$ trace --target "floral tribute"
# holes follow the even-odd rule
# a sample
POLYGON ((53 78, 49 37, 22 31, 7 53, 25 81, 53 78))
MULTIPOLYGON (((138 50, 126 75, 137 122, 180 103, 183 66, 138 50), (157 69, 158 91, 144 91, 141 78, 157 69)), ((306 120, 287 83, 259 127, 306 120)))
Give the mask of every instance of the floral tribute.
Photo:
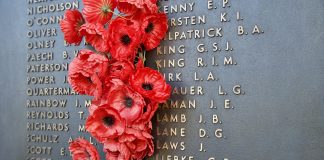
MULTIPOLYGON (((65 18, 60 22, 60 26, 63 33, 65 41, 70 44, 79 45, 83 39, 91 46, 90 49, 82 49, 69 65, 68 77, 68 81, 74 90, 79 93, 93 96, 92 104, 89 108, 89 115, 85 123, 86 130, 99 142, 103 145, 104 150, 107 160, 138 160, 152 155, 154 151, 153 138, 151 134, 152 128, 151 120, 158 107, 158 104, 166 101, 170 96, 171 88, 166 82, 162 75, 158 71, 144 66, 145 62, 145 53, 157 47, 166 34, 168 28, 166 15, 158 11, 157 0, 83 0, 84 7, 82 13, 77 10, 67 10, 65 14, 65 18)), ((84 139, 79 138, 70 143, 69 148, 74 160, 100 160, 98 152, 94 146, 84 139)))

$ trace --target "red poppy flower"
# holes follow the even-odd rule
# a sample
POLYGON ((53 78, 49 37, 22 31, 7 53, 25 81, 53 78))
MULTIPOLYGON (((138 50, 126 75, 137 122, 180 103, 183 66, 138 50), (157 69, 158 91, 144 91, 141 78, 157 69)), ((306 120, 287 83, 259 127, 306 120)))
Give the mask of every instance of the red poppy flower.
POLYGON ((105 90, 105 94, 108 95, 110 91, 121 86, 125 85, 124 82, 117 78, 113 78, 108 76, 105 78, 105 82, 104 86, 105 90))
POLYGON ((104 26, 98 23, 97 24, 87 23, 83 25, 82 25, 80 29, 80 34, 85 36, 86 41, 92 45, 97 51, 102 52, 108 52, 110 47, 109 48, 108 37, 108 32, 104 27, 104 26))
POLYGON ((159 45, 161 41, 165 36, 166 33, 168 29, 167 21, 167 17, 166 14, 162 13, 154 13, 156 14, 147 15, 144 17, 143 18, 141 29, 143 35, 142 39, 142 43, 144 44, 146 50, 151 50, 155 48, 159 45))
POLYGON ((97 100, 93 100, 92 99, 91 104, 88 108, 89 113, 91 116, 94 112, 94 111, 98 109, 100 105, 101 99, 97 100))
POLYGON ((100 106, 105 106, 110 104, 112 102, 110 102, 108 97, 111 96, 111 92, 125 86, 125 83, 119 79, 110 77, 107 76, 104 81, 103 83, 103 87, 102 92, 103 93, 100 99, 93 99, 91 104, 89 108, 88 106, 88 110, 90 114, 94 114, 92 113, 100 106))
POLYGON ((73 160, 100 160, 99 154, 98 153, 95 147, 88 142, 88 141, 84 139, 79 138, 70 143, 69 150, 70 150, 72 154, 73 160))
POLYGON ((133 15, 134 13, 138 11, 138 8, 134 5, 130 3, 126 2, 118 2, 118 3, 117 7, 120 12, 125 13, 129 15, 133 15))
POLYGON ((135 123, 131 125, 131 128, 145 132, 149 134, 151 134, 153 126, 152 127, 152 122, 150 121, 146 122, 135 122, 135 123))
POLYGON ((106 152, 106 158, 109 160, 113 159, 114 160, 119 158, 124 160, 129 159, 140 160, 147 156, 151 156, 152 155, 154 150, 154 146, 151 135, 145 131, 132 128, 128 128, 124 131, 126 132, 117 139, 111 139, 104 142, 104 149, 106 152))
POLYGON ((141 160, 145 157, 148 156, 152 156, 154 151, 154 147, 153 140, 151 136, 151 135, 147 133, 146 135, 151 137, 151 138, 145 137, 142 138, 144 139, 137 139, 132 142, 133 143, 128 143, 128 146, 137 146, 134 149, 134 153, 132 154, 132 158, 134 159, 141 160))
POLYGON ((99 98, 101 96, 102 92, 102 81, 104 80, 106 73, 107 75, 108 60, 105 56, 98 54, 95 53, 90 50, 86 49, 82 50, 81 50, 77 57, 73 59, 69 66, 68 76, 68 80, 73 89, 77 92, 81 94, 86 94, 91 96, 95 96, 95 98, 99 98))
POLYGON ((170 97, 171 89, 170 85, 167 84, 163 76, 157 71, 153 69, 145 67, 146 68, 141 68, 137 69, 135 73, 130 77, 130 84, 135 91, 139 93, 144 97, 148 99, 153 102, 157 102, 161 103, 168 99, 170 97))
POLYGON ((129 160, 131 155, 131 153, 126 144, 118 142, 118 139, 110 139, 105 142, 104 143, 104 149, 106 153, 106 160, 129 160))
POLYGON ((145 124, 151 121, 151 120, 158 108, 158 103, 153 102, 151 103, 150 103, 147 105, 143 107, 143 112, 142 116, 138 119, 136 123, 141 123, 145 124))
POLYGON ((116 110, 112 108, 107 105, 103 106, 99 106, 87 119, 85 127, 88 132, 95 138, 100 142, 104 141, 108 138, 115 138, 123 133, 125 129, 125 122, 120 116, 116 110))
POLYGON ((91 23, 95 23, 106 24, 112 17, 114 10, 115 9, 117 4, 116 0, 83 0, 84 7, 82 12, 83 12, 84 15, 87 22, 91 23))
POLYGON ((132 128, 127 128, 124 134, 120 136, 118 140, 119 140, 120 143, 125 143, 131 152, 131 158, 134 159, 139 160, 143 159, 146 155, 150 156, 152 155, 154 151, 154 147, 152 138, 153 138, 150 134, 143 130, 139 130, 132 128))
POLYGON ((134 64, 129 61, 123 60, 121 61, 115 61, 111 62, 108 73, 109 76, 112 77, 117 78, 125 82, 126 83, 128 82, 129 76, 133 74, 134 70, 134 64))
POLYGON ((83 18, 81 13, 77 10, 67 10, 65 13, 64 19, 62 21, 61 19, 60 25, 61 29, 64 34, 64 38, 67 43, 72 44, 79 45, 81 42, 83 37, 79 32, 80 26, 84 24, 85 22, 83 18))
POLYGON ((133 14, 140 9, 144 10, 148 12, 154 13, 158 11, 158 8, 156 4, 157 2, 157 0, 119 0, 118 3, 118 10, 123 13, 130 14, 130 15, 133 14))
POLYGON ((103 93, 100 99, 93 99, 91 105, 88 109, 89 113, 92 114, 100 106, 107 106, 105 105, 109 104, 108 99, 107 97, 109 96, 111 91, 121 86, 126 85, 119 79, 108 77, 107 76, 103 82, 102 93, 103 93))
POLYGON ((112 21, 112 22, 109 27, 109 43, 111 47, 112 45, 110 52, 113 58, 119 60, 125 59, 129 60, 130 59, 132 60, 135 56, 140 43, 140 34, 138 34, 139 29, 139 25, 136 21, 128 20, 119 17, 112 21))
POLYGON ((145 104, 144 100, 141 95, 135 92, 129 87, 125 85, 115 89, 110 92, 107 98, 109 103, 111 107, 115 109, 119 112, 121 117, 126 120, 127 124, 128 125, 129 125, 140 117, 142 113, 143 108, 145 104))

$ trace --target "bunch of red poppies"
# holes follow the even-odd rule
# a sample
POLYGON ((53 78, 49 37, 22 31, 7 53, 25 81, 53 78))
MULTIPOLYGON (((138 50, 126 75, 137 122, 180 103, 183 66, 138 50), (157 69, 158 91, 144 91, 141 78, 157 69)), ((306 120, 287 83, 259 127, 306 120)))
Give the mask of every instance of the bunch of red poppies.
MULTIPOLYGON (((151 134, 152 126, 151 120, 158 107, 158 103, 166 101, 170 96, 171 88, 165 81, 162 75, 157 71, 143 66, 145 59, 144 52, 156 48, 164 37, 168 28, 166 14, 158 12, 157 0, 83 0, 84 6, 81 14, 78 10, 68 10, 65 14, 65 18, 61 21, 60 25, 67 43, 72 44, 79 45, 84 37, 87 43, 91 45, 94 49, 83 49, 69 65, 68 80, 74 90, 81 94, 86 94, 94 97, 92 104, 89 108, 89 117, 87 118, 85 128, 99 142, 103 144, 107 159, 111 160, 116 159, 121 160, 138 159, 142 159, 153 154, 154 148, 151 134), (114 11, 118 9, 118 13, 114 11)), ((100 160, 99 155, 94 146, 84 139, 78 139, 70 144, 70 150, 74 159, 83 159, 100 160)))

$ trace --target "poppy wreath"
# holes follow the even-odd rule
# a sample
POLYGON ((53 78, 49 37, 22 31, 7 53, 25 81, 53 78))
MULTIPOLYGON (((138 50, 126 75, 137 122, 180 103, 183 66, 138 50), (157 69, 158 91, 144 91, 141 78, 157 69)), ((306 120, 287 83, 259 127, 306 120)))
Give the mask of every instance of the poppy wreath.
MULTIPOLYGON (((89 109, 89 115, 85 123, 86 131, 90 133, 96 140, 102 144, 107 160, 138 160, 152 155, 154 151, 153 138, 151 134, 152 128, 151 119, 158 108, 158 104, 164 102, 170 97, 171 87, 166 82, 163 76, 157 71, 151 68, 145 67, 145 53, 156 48, 164 37, 168 29, 166 14, 159 12, 157 5, 157 0, 83 0, 84 7, 82 13, 77 10, 67 10, 63 19, 60 23, 61 30, 64 34, 65 41, 69 44, 79 45, 83 39, 92 47, 81 50, 69 65, 68 77, 68 81, 73 89, 80 94, 85 94, 93 97, 92 103, 89 109)), ((93 160, 100 160, 98 152, 94 146, 84 139, 78 138, 70 143, 69 149, 74 160, 88 159, 93 160)))

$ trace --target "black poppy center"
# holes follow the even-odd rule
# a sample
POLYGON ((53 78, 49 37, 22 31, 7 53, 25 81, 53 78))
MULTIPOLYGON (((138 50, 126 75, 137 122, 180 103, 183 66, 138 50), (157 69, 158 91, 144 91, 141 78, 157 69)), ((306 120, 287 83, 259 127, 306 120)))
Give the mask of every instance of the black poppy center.
POLYGON ((119 70, 123 70, 123 66, 119 65, 120 66, 116 66, 116 70, 121 71, 119 70))
POLYGON ((154 29, 154 25, 151 21, 145 29, 145 32, 148 33, 149 33, 154 29))
POLYGON ((133 105, 133 99, 129 97, 126 97, 125 100, 125 104, 127 108, 131 108, 133 105))
POLYGON ((77 30, 79 30, 81 26, 85 23, 83 19, 80 19, 77 23, 77 28, 76 26, 77 30))
POLYGON ((114 124, 115 120, 112 116, 106 116, 108 117, 104 117, 103 120, 104 124, 108 126, 112 126, 114 124))
POLYGON ((89 83, 93 83, 90 77, 86 77, 86 79, 89 83))
POLYGON ((142 88, 145 90, 152 90, 153 88, 152 84, 147 83, 143 83, 145 84, 142 84, 142 88))
POLYGON ((143 112, 146 113, 147 111, 147 107, 146 105, 143 109, 143 112))
POLYGON ((121 42, 125 45, 129 45, 131 42, 131 38, 127 35, 123 35, 121 38, 121 42))
POLYGON ((101 10, 103 13, 107 13, 111 11, 110 6, 106 5, 104 5, 101 9, 101 10))

